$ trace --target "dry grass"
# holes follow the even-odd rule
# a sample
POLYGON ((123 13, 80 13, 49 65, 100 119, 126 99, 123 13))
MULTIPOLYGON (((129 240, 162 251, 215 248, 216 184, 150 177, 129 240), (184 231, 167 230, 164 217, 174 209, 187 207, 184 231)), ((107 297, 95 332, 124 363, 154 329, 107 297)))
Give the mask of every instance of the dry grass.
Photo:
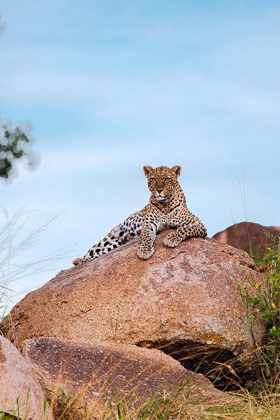
POLYGON ((79 396, 67 396, 71 399, 66 403, 65 394, 56 395, 53 400, 55 399, 55 404, 53 404, 55 420, 91 420, 95 419, 106 420, 190 420, 218 419, 231 420, 231 419, 242 420, 252 419, 257 420, 278 420, 280 417, 280 394, 261 394, 256 397, 242 389, 238 394, 229 394, 232 398, 232 402, 221 404, 210 404, 204 405, 191 403, 188 398, 188 393, 183 389, 179 389, 177 392, 167 393, 149 398, 146 402, 137 406, 137 401, 127 401, 123 399, 113 403, 107 400, 105 404, 102 412, 95 410, 94 408, 90 410, 86 407, 84 399, 80 399, 79 396))
POLYGON ((52 219, 47 221, 41 226, 30 231, 28 223, 34 212, 27 207, 29 206, 25 206, 11 216, 5 208, 0 209, 1 216, 4 220, 3 226, 0 230, 0 275, 1 279, 0 284, 0 321, 13 306, 12 301, 17 295, 13 290, 16 284, 22 286, 25 293, 29 291, 27 287, 23 285, 26 278, 54 269, 54 264, 61 262, 65 258, 70 258, 69 254, 71 247, 60 249, 42 257, 22 263, 22 255, 27 251, 38 245, 40 237, 47 228, 58 216, 52 219))
MULTIPOLYGON (((216 404, 209 404, 205 405, 190 403, 188 400, 188 394, 184 389, 180 389, 176 392, 150 397, 147 401, 137 406, 137 401, 132 402, 121 399, 117 402, 113 403, 107 400, 102 411, 88 408, 83 395, 73 395, 64 391, 58 390, 54 393, 50 393, 50 402, 52 407, 55 420, 211 420, 217 419, 224 420, 245 420, 249 419, 258 420, 278 420, 280 417, 280 393, 270 394, 263 393, 255 396, 243 390, 236 394, 230 394, 232 397, 232 403, 216 404)), ((12 420, 19 419, 19 417, 0 412, 0 420, 12 420)))

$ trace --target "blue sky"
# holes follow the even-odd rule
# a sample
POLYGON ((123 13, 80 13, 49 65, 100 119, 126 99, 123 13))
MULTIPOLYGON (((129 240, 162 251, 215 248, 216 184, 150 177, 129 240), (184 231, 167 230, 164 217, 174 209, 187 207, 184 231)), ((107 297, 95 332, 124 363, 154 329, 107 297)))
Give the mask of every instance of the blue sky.
MULTIPOLYGON (((9 186, 1 185, 1 204, 12 215, 25 205, 32 212, 21 233, 22 238, 35 228, 58 215, 43 232, 37 244, 12 263, 21 264, 70 245, 66 257, 53 265, 48 272, 26 277, 11 286, 16 291, 29 289, 50 279, 58 270, 70 267, 72 258, 79 256, 131 213, 144 207, 149 197, 142 166, 182 165, 180 181, 186 195, 188 206, 206 225, 210 236, 232 224, 246 219, 265 225, 280 225, 279 215, 280 87, 280 1, 196 0, 129 0, 81 0, 77 2, 62 0, 1 0, 0 5, 1 20, 5 23, 5 30, 0 37, 0 119, 23 123, 27 121, 33 126, 34 149, 40 156, 40 164, 33 174, 18 166, 18 175, 9 186), (246 208, 242 199, 245 194, 246 208)), ((5 223, 3 212, 0 221, 5 223)))

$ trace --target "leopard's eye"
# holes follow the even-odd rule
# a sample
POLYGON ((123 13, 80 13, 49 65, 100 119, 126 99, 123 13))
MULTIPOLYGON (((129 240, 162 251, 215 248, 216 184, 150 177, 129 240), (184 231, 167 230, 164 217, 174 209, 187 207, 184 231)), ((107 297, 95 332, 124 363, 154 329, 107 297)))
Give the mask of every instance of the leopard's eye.
POLYGON ((165 177, 164 182, 168 182, 172 180, 171 179, 170 177, 167 178, 166 179, 165 177))
POLYGON ((156 180, 156 178, 154 177, 152 177, 149 179, 153 182, 157 181, 156 180))

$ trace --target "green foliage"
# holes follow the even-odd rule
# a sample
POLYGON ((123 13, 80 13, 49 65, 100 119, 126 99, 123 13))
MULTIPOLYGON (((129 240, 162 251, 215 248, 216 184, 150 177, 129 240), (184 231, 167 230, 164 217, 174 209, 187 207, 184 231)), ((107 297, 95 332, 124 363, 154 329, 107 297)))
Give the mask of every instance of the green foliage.
POLYGON ((66 390, 61 389, 61 393, 59 401, 62 407, 66 407, 75 397, 68 389, 66 390))
POLYGON ((14 171, 15 167, 15 161, 25 158, 25 160, 30 168, 34 168, 36 163, 37 159, 36 155, 30 151, 31 140, 20 126, 10 127, 7 122, 3 123, 3 121, 0 125, 0 177, 6 179, 10 177, 14 171))
POLYGON ((19 417, 16 417, 14 416, 0 411, 0 420, 14 420, 18 418, 19 417))
POLYGON ((267 248, 267 252, 263 259, 256 258, 255 262, 262 267, 265 272, 266 280, 265 286, 257 284, 252 285, 255 291, 254 294, 250 294, 246 286, 239 286, 240 294, 247 311, 247 321, 249 326, 252 326, 257 316, 262 318, 266 327, 266 340, 263 346, 258 349, 257 353, 259 357, 260 379, 257 385, 274 392, 276 386, 280 386, 279 378, 280 374, 280 243, 276 240, 271 248, 267 248))
MULTIPOLYGON (((26 127, 22 128, 18 125, 11 127, 7 121, 0 121, 0 178, 7 179, 15 172, 15 162, 19 160, 25 159, 29 168, 34 168, 38 160, 38 158, 35 154, 30 151, 31 141, 30 137, 27 136, 26 131, 26 127)), ((0 21, 0 35, 5 29, 4 23, 0 21)))

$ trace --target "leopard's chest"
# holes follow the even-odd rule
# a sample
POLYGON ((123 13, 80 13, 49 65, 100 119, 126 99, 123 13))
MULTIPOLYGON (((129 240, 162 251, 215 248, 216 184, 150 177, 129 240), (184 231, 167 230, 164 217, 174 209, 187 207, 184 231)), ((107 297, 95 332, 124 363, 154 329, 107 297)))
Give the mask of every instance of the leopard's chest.
POLYGON ((170 209, 164 213, 162 211, 162 224, 165 230, 166 229, 172 228, 178 225, 178 222, 182 219, 184 214, 185 214, 186 207, 179 203, 176 206, 171 209, 170 209))

